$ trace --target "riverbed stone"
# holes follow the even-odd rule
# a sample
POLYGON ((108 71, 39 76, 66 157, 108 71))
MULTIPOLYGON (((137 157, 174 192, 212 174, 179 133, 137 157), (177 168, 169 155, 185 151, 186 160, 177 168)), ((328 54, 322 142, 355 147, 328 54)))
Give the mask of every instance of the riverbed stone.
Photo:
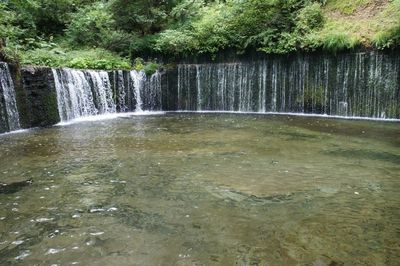
POLYGON ((27 186, 32 184, 33 182, 33 180, 31 179, 15 178, 11 179, 4 179, 0 180, 0 194, 9 194, 14 193, 27 186))

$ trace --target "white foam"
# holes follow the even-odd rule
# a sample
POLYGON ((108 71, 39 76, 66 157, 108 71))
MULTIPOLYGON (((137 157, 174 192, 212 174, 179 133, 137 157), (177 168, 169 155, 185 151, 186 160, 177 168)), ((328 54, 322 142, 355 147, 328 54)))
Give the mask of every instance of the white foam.
POLYGON ((102 208, 93 208, 95 209, 90 209, 90 213, 103 212, 106 210, 102 208))
POLYGON ((47 222, 52 221, 55 219, 53 218, 37 218, 35 221, 39 223, 43 222, 47 222))
POLYGON ((22 260, 31 254, 29 250, 25 250, 27 251, 23 251, 20 255, 15 257, 16 260, 22 260))
POLYGON ((60 249, 56 249, 50 248, 46 253, 46 255, 56 254, 61 252, 65 250, 65 248, 60 249))
POLYGON ((191 113, 218 114, 238 114, 261 115, 276 115, 293 116, 308 117, 331 118, 337 119, 354 120, 367 120, 371 121, 394 122, 400 122, 400 119, 388 118, 361 117, 357 116, 342 116, 322 114, 297 113, 285 112, 254 112, 232 111, 197 111, 184 110, 180 111, 169 111, 165 113, 191 113))
POLYGON ((103 232, 96 232, 94 233, 90 233, 90 235, 95 236, 103 235, 105 233, 103 232))
POLYGON ((138 116, 162 115, 166 113, 167 112, 143 111, 137 111, 139 112, 135 112, 119 113, 107 114, 91 116, 82 117, 67 121, 58 123, 56 126, 64 126, 78 123, 87 122, 94 122, 99 121, 110 120, 123 117, 138 116))
POLYGON ((7 132, 3 133, 0 134, 0 137, 14 134, 19 134, 28 132, 36 128, 32 128, 28 129, 21 129, 7 132))

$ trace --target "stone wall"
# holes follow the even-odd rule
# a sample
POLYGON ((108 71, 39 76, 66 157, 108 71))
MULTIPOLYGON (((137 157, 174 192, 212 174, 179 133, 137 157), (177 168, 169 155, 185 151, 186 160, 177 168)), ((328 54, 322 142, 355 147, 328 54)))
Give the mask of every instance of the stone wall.
MULTIPOLYGON (((161 95, 161 101, 157 101, 155 109, 151 109, 144 105, 144 110, 161 110, 165 111, 186 110, 221 110, 294 112, 384 118, 400 118, 400 51, 371 52, 362 53, 343 53, 334 55, 324 54, 296 54, 288 56, 255 56, 221 57, 214 61, 201 58, 197 60, 167 64, 157 73, 160 73, 158 85, 161 89, 156 93, 145 86, 141 89, 143 93, 142 100, 161 95), (241 102, 249 101, 248 107, 240 109, 235 102, 241 102), (220 96, 232 95, 232 108, 225 101, 229 98, 220 96)), ((42 127, 51 126, 60 122, 54 76, 51 68, 41 67, 21 67, 17 64, 8 63, 9 68, 14 84, 21 128, 42 127)), ((136 101, 130 71, 108 71, 109 79, 117 112, 136 111, 136 101)), ((7 131, 7 121, 0 121, 0 132, 7 131)), ((4 100, 0 92, 0 113, 4 100)), ((66 92, 68 97, 70 92, 66 92)), ((5 116, 0 114, 0 118, 5 116)))
POLYGON ((50 126, 56 124, 60 121, 57 103, 57 96, 55 88, 54 79, 51 68, 39 67, 23 67, 21 70, 22 91, 17 95, 20 111, 24 121, 23 126, 25 128, 50 126))

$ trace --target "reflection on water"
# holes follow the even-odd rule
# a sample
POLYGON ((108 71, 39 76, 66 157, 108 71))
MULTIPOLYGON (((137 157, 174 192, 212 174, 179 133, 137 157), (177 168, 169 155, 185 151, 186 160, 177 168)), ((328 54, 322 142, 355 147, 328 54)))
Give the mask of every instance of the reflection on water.
POLYGON ((96 121, 0 136, 0 181, 8 184, 33 179, 33 184, 19 186, 10 193, 0 193, 0 265, 226 265, 396 265, 400 259, 400 124, 392 123, 278 116, 215 114, 168 114, 163 116, 121 117, 114 120, 96 121))

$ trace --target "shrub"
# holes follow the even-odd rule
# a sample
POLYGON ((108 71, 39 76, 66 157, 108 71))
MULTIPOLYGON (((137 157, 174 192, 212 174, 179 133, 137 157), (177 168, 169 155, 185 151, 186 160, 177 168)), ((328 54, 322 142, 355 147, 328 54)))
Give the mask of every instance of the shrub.
POLYGON ((144 71, 147 76, 150 76, 156 72, 158 68, 159 67, 157 63, 151 62, 147 64, 146 64, 144 68, 144 71))
POLYGON ((108 35, 102 36, 102 47, 106 49, 117 53, 124 56, 129 56, 130 54, 130 50, 133 44, 133 43, 137 41, 137 37, 135 34, 131 34, 123 31, 117 30, 113 30, 115 31, 111 31, 108 35))
POLYGON ((276 35, 267 34, 262 41, 258 41, 262 46, 258 50, 268 53, 283 54, 297 50, 296 49, 296 45, 298 41, 298 37, 296 33, 283 32, 282 34, 276 35))
POLYGON ((304 8, 300 10, 299 14, 297 16, 297 20, 296 25, 299 31, 303 33, 309 32, 312 30, 319 29, 323 26, 325 19, 321 8, 321 4, 317 3, 313 3, 313 4, 305 6, 304 8))
POLYGON ((144 64, 145 64, 143 59, 141 58, 135 58, 133 65, 133 68, 138 71, 143 70, 144 68, 144 64))
POLYGON ((84 50, 64 51, 59 48, 55 49, 38 49, 26 51, 22 53, 22 64, 55 67, 67 67, 83 69, 100 69, 104 70, 121 69, 130 69, 131 65, 128 59, 123 58, 101 49, 84 50))
POLYGON ((158 68, 159 67, 157 63, 153 62, 146 62, 141 58, 136 58, 134 61, 133 68, 138 71, 139 71, 143 70, 147 76, 150 76, 156 72, 158 68))
POLYGON ((157 37, 157 35, 151 35, 139 36, 136 34, 134 34, 133 37, 134 38, 130 44, 129 50, 129 54, 131 58, 137 57, 140 56, 144 56, 150 53, 154 52, 154 48, 157 37))

